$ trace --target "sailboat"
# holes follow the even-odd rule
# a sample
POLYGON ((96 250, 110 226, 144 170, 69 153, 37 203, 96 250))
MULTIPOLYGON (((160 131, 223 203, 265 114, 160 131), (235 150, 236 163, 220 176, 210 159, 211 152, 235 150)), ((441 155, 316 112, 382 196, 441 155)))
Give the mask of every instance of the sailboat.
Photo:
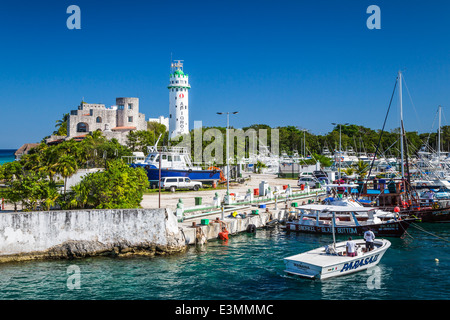
MULTIPOLYGON (((405 149, 404 141, 406 136, 403 121, 402 72, 399 70, 397 80, 399 87, 400 119, 400 145, 401 157, 400 161, 401 173, 401 179, 399 183, 392 180, 382 183, 380 179, 379 186, 384 185, 387 189, 380 188, 376 194, 372 194, 363 191, 359 196, 364 197, 372 202, 377 202, 377 206, 385 210, 398 213, 403 216, 411 216, 416 217, 423 222, 446 222, 450 221, 450 201, 447 199, 443 199, 424 202, 419 198, 416 187, 412 185, 407 153, 405 149), (392 190, 388 185, 392 186, 392 190)), ((438 187, 446 187, 450 184, 444 181, 438 187)), ((437 155, 440 157, 439 150, 437 155)))
POLYGON ((284 271, 288 274, 311 279, 319 279, 321 280, 333 277, 345 275, 360 271, 365 270, 378 264, 386 251, 391 245, 390 241, 384 239, 374 240, 374 249, 370 251, 364 251, 362 247, 365 243, 364 239, 355 240, 356 246, 356 256, 346 256, 346 241, 336 243, 335 236, 335 217, 333 214, 333 244, 321 247, 302 253, 284 258, 284 262, 286 267, 284 271))

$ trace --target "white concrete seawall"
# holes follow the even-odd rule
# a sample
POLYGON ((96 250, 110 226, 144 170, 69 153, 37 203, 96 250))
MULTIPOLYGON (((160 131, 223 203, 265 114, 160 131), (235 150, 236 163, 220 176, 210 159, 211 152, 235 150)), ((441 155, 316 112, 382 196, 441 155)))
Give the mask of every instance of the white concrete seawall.
POLYGON ((0 261, 13 261, 46 258, 65 258, 91 256, 105 254, 162 254, 182 251, 186 248, 183 234, 179 229, 175 215, 168 209, 115 209, 111 210, 83 210, 63 211, 0 213, 0 261))

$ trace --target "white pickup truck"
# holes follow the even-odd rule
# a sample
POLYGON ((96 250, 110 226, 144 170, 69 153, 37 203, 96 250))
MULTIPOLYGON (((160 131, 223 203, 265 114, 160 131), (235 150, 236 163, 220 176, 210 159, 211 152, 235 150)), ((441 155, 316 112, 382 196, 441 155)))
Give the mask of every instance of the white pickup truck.
POLYGON ((193 181, 186 177, 166 177, 161 179, 161 188, 167 190, 171 190, 169 191, 174 192, 178 189, 191 189, 195 191, 197 191, 202 187, 202 183, 197 181, 193 181))

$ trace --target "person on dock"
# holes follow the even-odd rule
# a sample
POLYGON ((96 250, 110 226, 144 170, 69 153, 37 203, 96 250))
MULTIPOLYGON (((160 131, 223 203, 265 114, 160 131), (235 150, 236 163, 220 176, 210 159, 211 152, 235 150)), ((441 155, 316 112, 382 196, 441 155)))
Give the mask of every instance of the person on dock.
POLYGON ((347 242, 346 245, 346 253, 348 257, 352 257, 356 256, 356 244, 352 239, 352 237, 349 237, 347 242))
POLYGON ((366 252, 370 251, 374 249, 374 244, 375 236, 370 227, 364 234, 364 238, 366 242, 366 252))
POLYGON ((225 226, 222 226, 222 230, 219 234, 219 236, 218 234, 219 239, 224 240, 228 240, 228 233, 229 233, 225 226))

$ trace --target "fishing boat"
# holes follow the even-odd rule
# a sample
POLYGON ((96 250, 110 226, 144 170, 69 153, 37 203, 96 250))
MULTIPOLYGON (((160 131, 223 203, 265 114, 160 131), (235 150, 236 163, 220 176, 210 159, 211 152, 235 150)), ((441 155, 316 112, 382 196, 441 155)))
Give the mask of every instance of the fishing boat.
MULTIPOLYGON (((404 216, 412 216, 423 222, 450 222, 450 207, 447 199, 429 199, 430 201, 424 201, 417 195, 421 188, 434 189, 440 189, 441 188, 450 189, 450 183, 435 173, 434 179, 428 179, 420 181, 411 181, 412 176, 410 170, 410 164, 408 158, 408 152, 405 152, 406 140, 406 135, 403 120, 402 73, 399 71, 396 83, 399 87, 400 125, 401 134, 400 143, 400 158, 401 178, 399 181, 392 179, 382 182, 381 179, 376 183, 373 179, 374 189, 367 189, 368 178, 360 190, 359 197, 366 200, 369 205, 374 205, 388 211, 392 211, 404 216)), ((422 162, 425 158, 426 152, 422 149, 419 153, 422 162)), ((439 146, 437 157, 437 165, 442 157, 439 146)), ((433 167, 430 160, 424 167, 433 167)), ((378 143, 375 155, 377 155, 379 145, 378 143)), ((369 177, 372 170, 372 165, 369 170, 369 177)), ((438 137, 440 141, 440 129, 439 129, 438 137)), ((384 124, 380 137, 384 129, 384 124)), ((423 170, 419 167, 419 172, 423 170)), ((439 119, 440 117, 440 108, 439 109, 439 119)), ((439 140, 437 145, 440 146, 439 140)), ((437 168, 441 168, 439 164, 437 168)), ((386 124, 387 115, 385 121, 386 124)))
POLYGON ((300 213, 296 219, 286 221, 285 231, 300 232, 318 234, 332 234, 334 231, 332 227, 333 219, 326 219, 327 216, 336 217, 334 222, 335 228, 335 232, 340 235, 362 235, 370 228, 376 236, 401 237, 405 233, 409 226, 416 219, 392 219, 383 221, 374 215, 377 208, 367 207, 361 207, 339 206, 316 204, 311 204, 298 207, 300 213), (364 221, 358 220, 357 215, 367 215, 368 218, 364 221))
POLYGON ((187 148, 179 147, 157 147, 158 140, 155 145, 148 148, 149 152, 144 161, 132 161, 128 164, 132 167, 142 167, 146 170, 148 179, 150 182, 151 187, 156 187, 160 178, 171 177, 186 177, 193 181, 210 182, 214 182, 225 181, 225 177, 220 169, 216 167, 210 167, 205 170, 200 167, 193 165, 187 148))
POLYGON ((151 184, 157 184, 159 178, 172 177, 187 177, 194 181, 209 182, 215 181, 217 182, 224 179, 222 172, 219 168, 211 167, 205 170, 200 167, 194 166, 191 164, 189 153, 183 148, 178 147, 170 148, 164 147, 160 149, 152 149, 146 158, 143 162, 130 164, 133 167, 142 167, 146 170, 148 179, 151 184))
POLYGON ((390 241, 384 239, 374 240, 374 249, 365 253, 362 248, 365 244, 365 240, 359 239, 355 241, 357 249, 357 256, 351 257, 346 255, 346 241, 335 243, 331 245, 314 249, 310 251, 284 258, 286 269, 284 270, 287 274, 294 275, 306 278, 323 280, 328 278, 345 275, 367 269, 378 264, 386 251, 391 245, 390 241))

